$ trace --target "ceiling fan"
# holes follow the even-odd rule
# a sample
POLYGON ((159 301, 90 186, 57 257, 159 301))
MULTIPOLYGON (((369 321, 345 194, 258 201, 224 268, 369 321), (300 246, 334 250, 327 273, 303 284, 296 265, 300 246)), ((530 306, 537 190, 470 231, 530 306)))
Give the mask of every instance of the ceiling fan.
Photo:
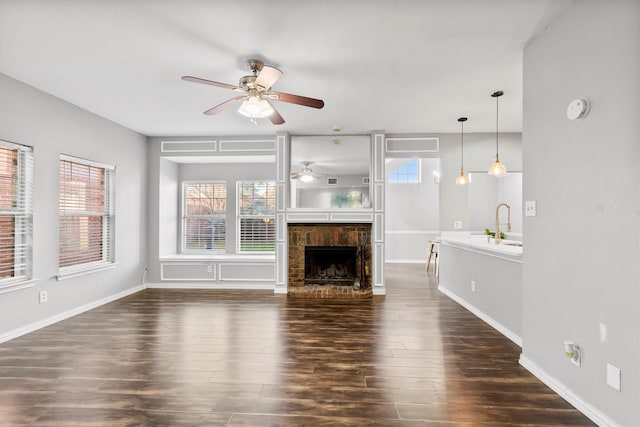
MULTIPOLYGON (((308 166, 313 163, 308 161, 302 163, 304 167, 298 172, 291 172, 291 179, 298 179, 302 182, 307 183, 311 182, 318 177, 318 174, 314 173, 312 169, 308 166)), ((323 175, 325 174, 320 174, 323 175)))
POLYGON ((270 66, 265 65, 262 61, 255 59, 248 59, 247 64, 253 74, 241 78, 238 86, 204 79, 191 76, 183 76, 181 80, 215 86, 233 90, 243 94, 230 99, 204 112, 207 115, 214 115, 235 104, 241 102, 238 112, 252 119, 268 117, 274 125, 284 124, 285 120, 273 106, 270 100, 280 101, 320 109, 325 105, 323 100, 280 92, 272 91, 271 86, 282 76, 282 71, 270 66))

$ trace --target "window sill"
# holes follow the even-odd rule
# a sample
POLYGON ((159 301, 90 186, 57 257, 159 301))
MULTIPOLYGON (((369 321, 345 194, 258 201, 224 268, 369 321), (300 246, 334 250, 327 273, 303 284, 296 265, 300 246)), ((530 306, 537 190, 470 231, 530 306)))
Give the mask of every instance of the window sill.
POLYGON ((158 257, 160 261, 180 261, 189 260, 234 261, 254 261, 275 262, 275 254, 219 254, 215 255, 209 254, 172 254, 158 257))
POLYGON ((0 284, 0 294, 7 293, 24 289, 29 288, 34 286, 36 281, 35 279, 18 279, 15 281, 0 284))
POLYGON ((86 268, 72 270, 61 272, 55 276, 58 281, 60 281, 76 277, 116 268, 118 263, 109 263, 107 264, 102 264, 93 266, 86 268))

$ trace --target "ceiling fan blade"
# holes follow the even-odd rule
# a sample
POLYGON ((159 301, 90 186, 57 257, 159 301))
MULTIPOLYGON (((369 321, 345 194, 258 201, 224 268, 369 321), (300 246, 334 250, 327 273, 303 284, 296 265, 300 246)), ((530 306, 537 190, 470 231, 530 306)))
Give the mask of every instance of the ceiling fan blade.
POLYGON ((218 113, 232 105, 232 104, 241 100, 245 98, 245 96, 237 96, 226 101, 204 112, 205 115, 214 115, 218 113))
POLYGON ((297 179, 299 178, 301 174, 298 172, 292 172, 290 175, 291 179, 297 179))
POLYGON ((265 99, 266 102, 273 108, 273 112, 269 117, 270 121, 275 125, 279 125, 285 123, 284 119, 271 103, 267 100, 265 99))
POLYGON ((281 76, 283 73, 278 69, 273 67, 267 66, 263 66, 263 67, 255 81, 255 84, 265 89, 269 89, 281 76))
POLYGON ((191 76, 182 76, 181 78, 182 80, 197 83, 210 85, 223 88, 235 90, 240 89, 244 91, 244 89, 234 85, 218 82, 204 79, 191 76))
POLYGON ((295 95, 281 92, 269 91, 269 97, 280 101, 285 102, 306 106, 319 109, 323 108, 324 104, 324 100, 295 95))

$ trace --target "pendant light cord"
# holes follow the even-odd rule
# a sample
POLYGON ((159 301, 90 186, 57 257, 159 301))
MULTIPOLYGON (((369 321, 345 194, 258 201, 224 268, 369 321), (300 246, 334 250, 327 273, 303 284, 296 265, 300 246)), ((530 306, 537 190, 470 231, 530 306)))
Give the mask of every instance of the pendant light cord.
POLYGON ((499 111, 498 104, 499 96, 500 95, 496 96, 496 159, 498 159, 499 154, 498 135, 499 130, 498 129, 498 117, 499 111))
POLYGON ((463 169, 463 164, 464 154, 463 156, 464 150, 464 121, 461 121, 461 169, 463 169))

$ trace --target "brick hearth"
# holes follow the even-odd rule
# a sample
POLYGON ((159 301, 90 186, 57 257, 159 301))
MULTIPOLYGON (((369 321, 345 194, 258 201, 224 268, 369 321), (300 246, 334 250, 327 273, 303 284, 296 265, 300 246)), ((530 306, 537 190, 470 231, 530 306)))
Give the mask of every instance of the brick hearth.
POLYGON ((288 243, 289 247, 288 258, 288 289, 294 289, 296 294, 305 294, 305 293, 322 295, 326 294, 328 296, 317 296, 317 298, 334 298, 338 296, 330 296, 340 294, 345 295, 349 293, 355 295, 347 298, 357 298, 360 294, 370 293, 371 285, 371 224, 363 223, 351 224, 323 223, 319 224, 288 224, 288 243), (326 292, 313 293, 311 288, 302 293, 300 288, 305 288, 305 246, 349 246, 358 248, 357 265, 357 271, 360 276, 360 290, 355 290, 350 286, 342 286, 337 288, 346 288, 338 291, 330 291, 328 286, 326 292))

